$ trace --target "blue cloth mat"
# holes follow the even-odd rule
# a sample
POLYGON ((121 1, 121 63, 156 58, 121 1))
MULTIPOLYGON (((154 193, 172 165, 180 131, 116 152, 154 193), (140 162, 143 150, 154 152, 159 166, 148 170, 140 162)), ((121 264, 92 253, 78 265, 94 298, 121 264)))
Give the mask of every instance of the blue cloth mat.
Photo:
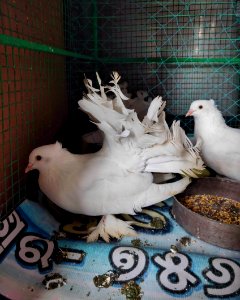
MULTIPOLYGON (((124 238, 118 241, 112 241, 108 244, 102 241, 94 243, 87 243, 82 238, 86 233, 86 224, 80 219, 60 224, 46 209, 37 203, 26 200, 2 222, 0 229, 0 294, 12 300, 40 299, 44 300, 85 299, 126 299, 125 295, 121 293, 121 289, 127 281, 133 280, 140 286, 143 300, 159 299, 163 300, 180 298, 187 299, 240 299, 240 253, 217 247, 204 242, 190 235, 181 227, 177 224, 171 214, 172 198, 164 202, 146 209, 144 213, 133 217, 139 223, 135 228, 139 235, 135 238, 124 238), (110 270, 118 273, 118 279, 109 288, 100 288, 95 286, 93 280, 95 276, 104 274, 110 270), (61 275, 66 284, 50 290, 46 289, 47 283, 42 283, 46 276, 54 273, 61 275), (148 228, 153 216, 166 222, 164 228, 160 229, 148 228)), ((92 225, 96 222, 96 218, 89 218, 92 225)), ((122 216, 126 219, 130 216, 122 216)))

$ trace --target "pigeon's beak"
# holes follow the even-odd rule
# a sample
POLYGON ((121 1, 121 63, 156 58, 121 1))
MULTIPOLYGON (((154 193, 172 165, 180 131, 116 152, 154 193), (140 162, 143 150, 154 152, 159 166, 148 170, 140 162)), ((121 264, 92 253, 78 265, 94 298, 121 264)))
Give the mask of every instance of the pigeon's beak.
POLYGON ((194 112, 194 110, 193 109, 189 109, 189 110, 185 116, 185 117, 192 116, 192 115, 194 112))
POLYGON ((33 163, 29 163, 26 168, 25 171, 25 173, 27 173, 32 170, 33 166, 33 163))

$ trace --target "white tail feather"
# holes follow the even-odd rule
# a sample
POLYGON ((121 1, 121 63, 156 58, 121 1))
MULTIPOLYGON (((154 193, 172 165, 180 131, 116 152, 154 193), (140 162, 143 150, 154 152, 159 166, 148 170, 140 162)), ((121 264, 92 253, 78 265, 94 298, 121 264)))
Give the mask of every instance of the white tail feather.
POLYGON ((118 83, 121 77, 117 72, 113 72, 111 83, 112 85, 103 86, 98 73, 97 78, 100 88, 100 94, 98 89, 93 88, 91 80, 85 80, 85 84, 90 93, 78 102, 81 108, 98 120, 98 126, 104 133, 106 139, 114 144, 118 142, 120 147, 125 151, 131 150, 132 153, 141 153, 141 162, 144 157, 146 161, 145 172, 153 172, 172 173, 187 174, 196 178, 196 174, 190 170, 194 169, 203 170, 204 166, 197 148, 193 146, 191 142, 180 125, 180 121, 173 121, 172 126, 169 128, 165 120, 165 114, 164 109, 167 103, 161 99, 163 98, 158 96, 152 100, 147 113, 142 123, 138 119, 136 113, 126 108, 122 102, 128 98, 122 92, 118 83), (106 96, 108 92, 114 93, 115 99, 110 99, 106 96), (115 138, 112 138, 113 134, 115 138))

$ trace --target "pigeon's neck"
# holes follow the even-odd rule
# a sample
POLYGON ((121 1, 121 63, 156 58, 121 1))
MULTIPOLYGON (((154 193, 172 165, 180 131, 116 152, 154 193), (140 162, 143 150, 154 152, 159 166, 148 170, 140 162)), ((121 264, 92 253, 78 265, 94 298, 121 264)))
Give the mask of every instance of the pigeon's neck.
POLYGON ((216 132, 222 131, 226 126, 224 119, 219 111, 214 111, 213 113, 211 112, 207 114, 195 117, 194 120, 195 124, 194 125, 194 132, 197 139, 200 138, 204 139, 206 141, 211 142, 213 137, 218 133, 216 132))
POLYGON ((208 127, 209 130, 211 130, 211 128, 218 128, 222 126, 225 126, 225 121, 220 111, 216 110, 212 112, 209 112, 206 114, 199 116, 195 116, 195 126, 200 127, 208 127))

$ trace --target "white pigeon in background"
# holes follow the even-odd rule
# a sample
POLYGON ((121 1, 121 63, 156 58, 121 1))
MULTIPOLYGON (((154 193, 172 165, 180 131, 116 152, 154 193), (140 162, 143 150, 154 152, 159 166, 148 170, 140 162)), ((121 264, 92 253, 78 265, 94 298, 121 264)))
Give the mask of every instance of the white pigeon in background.
POLYGON ((29 157, 29 163, 25 172, 35 169, 39 169, 39 186, 49 199, 62 208, 70 212, 92 216, 103 215, 99 224, 90 231, 87 241, 96 241, 100 235, 108 243, 110 237, 119 238, 126 235, 132 236, 136 234, 129 222, 122 221, 112 215, 119 214, 134 214, 141 212, 142 208, 155 204, 183 191, 191 181, 188 176, 197 177, 204 171, 203 162, 180 126, 179 122, 174 122, 170 130, 164 120, 164 113, 162 108, 165 104, 159 96, 153 100, 144 122, 140 122, 135 112, 126 108, 122 102, 128 98, 121 92, 118 82, 120 77, 115 71, 112 76, 112 80, 108 86, 103 86, 97 73, 99 89, 93 88, 91 80, 84 79, 88 92, 79 103, 80 108, 96 121, 96 125, 104 132, 104 141, 101 150, 95 153, 80 155, 72 154, 62 147, 60 143, 43 146, 33 150, 29 157), (179 173, 187 176, 175 182, 158 184, 153 182, 153 176, 151 172, 163 173, 162 181, 169 177, 164 173, 179 173), (116 97, 112 100, 106 95, 111 92, 116 97))
POLYGON ((128 99, 128 101, 124 101, 125 106, 129 109, 134 109, 134 110, 137 114, 138 117, 140 121, 143 120, 143 119, 147 113, 149 106, 150 106, 151 98, 149 97, 150 100, 146 101, 145 100, 148 96, 148 95, 147 91, 141 90, 140 90, 136 92, 136 97, 132 99, 128 99))
POLYGON ((121 90, 124 95, 125 96, 129 99, 131 98, 132 94, 128 92, 128 83, 129 82, 125 81, 121 83, 119 83, 119 85, 121 90))
POLYGON ((194 116, 194 134, 197 142, 196 146, 200 149, 202 157, 206 165, 208 166, 218 173, 235 180, 240 181, 240 129, 232 128, 227 126, 221 112, 220 112, 215 104, 214 100, 195 100, 191 105, 189 110, 185 116, 194 116))

